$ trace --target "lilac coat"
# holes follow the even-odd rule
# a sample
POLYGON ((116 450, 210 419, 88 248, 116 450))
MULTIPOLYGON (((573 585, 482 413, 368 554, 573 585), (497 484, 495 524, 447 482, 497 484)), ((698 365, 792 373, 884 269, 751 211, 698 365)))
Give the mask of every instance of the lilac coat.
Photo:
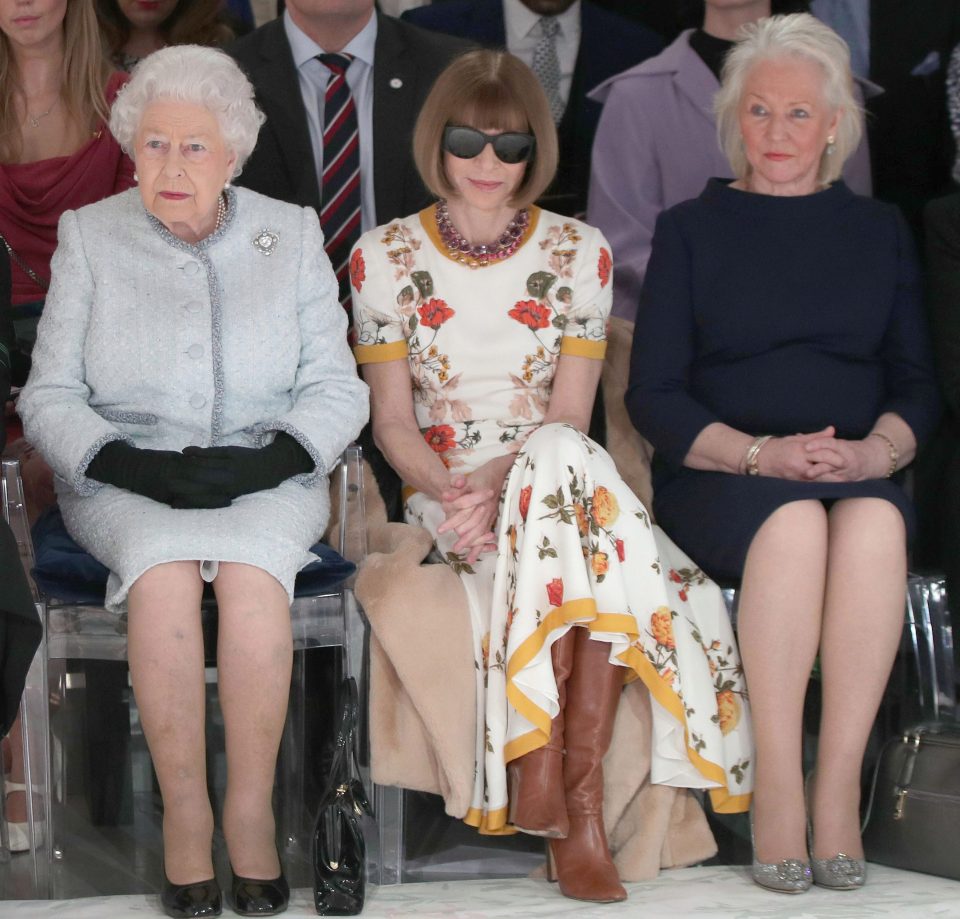
MULTIPOLYGON (((690 45, 688 29, 660 54, 603 82, 589 96, 604 104, 593 148, 587 222, 601 229, 611 244, 615 262, 613 314, 633 322, 647 265, 656 220, 661 211, 698 195, 710 177, 732 177, 732 171, 718 144, 712 100, 720 84, 690 45)), ((872 189, 868 148, 865 137, 843 170, 846 183, 858 194, 870 195, 872 189)))

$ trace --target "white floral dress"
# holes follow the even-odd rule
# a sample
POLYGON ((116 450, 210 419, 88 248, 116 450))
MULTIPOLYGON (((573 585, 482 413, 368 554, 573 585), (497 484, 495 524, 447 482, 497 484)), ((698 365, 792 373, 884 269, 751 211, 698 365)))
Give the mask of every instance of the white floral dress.
POLYGON ((573 625, 587 627, 595 639, 611 643, 610 662, 624 666, 624 680, 641 678, 650 690, 654 716, 651 782, 710 790, 714 808, 728 813, 747 809, 752 785, 752 745, 743 673, 720 591, 650 520, 646 510, 622 481, 604 449, 567 425, 543 423, 558 362, 565 353, 600 360, 605 354, 605 328, 611 304, 611 254, 602 233, 578 221, 533 208, 520 248, 505 261, 475 271, 449 258, 437 230, 433 207, 364 234, 351 254, 355 349, 358 364, 406 359, 411 373, 417 420, 424 437, 450 470, 469 473, 497 455, 517 454, 501 496, 497 551, 472 564, 452 549, 457 534, 436 534, 444 515, 439 503, 418 492, 405 491, 405 516, 434 534, 438 556, 460 575, 471 609, 477 680, 477 738, 474 801, 466 821, 486 832, 509 832, 506 763, 545 744, 559 703, 549 647, 573 625))

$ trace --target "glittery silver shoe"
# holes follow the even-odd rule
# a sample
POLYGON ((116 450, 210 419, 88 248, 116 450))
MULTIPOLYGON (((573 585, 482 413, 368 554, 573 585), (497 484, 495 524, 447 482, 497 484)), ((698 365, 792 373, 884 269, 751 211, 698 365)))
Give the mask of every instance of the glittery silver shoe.
POLYGON ((867 870, 865 861, 848 856, 844 852, 823 860, 813 857, 814 848, 811 816, 811 786, 813 782, 813 771, 806 776, 804 784, 804 794, 808 809, 807 828, 808 846, 813 879, 813 883, 820 887, 837 890, 851 890, 860 888, 865 884, 867 870))
POLYGON ((860 888, 865 884, 867 869, 865 861, 840 853, 835 856, 825 859, 818 859, 811 857, 811 863, 813 882, 818 886, 838 890, 850 890, 860 888))
POLYGON ((753 853, 751 876, 753 881, 760 886, 770 890, 782 893, 795 894, 806 892, 811 886, 813 878, 810 863, 799 859, 785 859, 775 863, 761 863, 756 857, 756 848, 754 832, 753 814, 751 810, 750 817, 751 842, 753 853))

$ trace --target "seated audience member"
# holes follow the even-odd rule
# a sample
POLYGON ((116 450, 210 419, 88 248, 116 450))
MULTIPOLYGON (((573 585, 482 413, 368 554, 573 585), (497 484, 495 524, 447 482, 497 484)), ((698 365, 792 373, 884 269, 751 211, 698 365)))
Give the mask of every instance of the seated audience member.
MULTIPOLYGON (((617 260, 613 315, 634 322, 656 220, 662 210, 696 196, 710 177, 732 177, 731 167, 716 138, 716 122, 711 102, 719 88, 720 68, 740 26, 775 13, 803 12, 804 0, 756 0, 750 3, 731 4, 720 0, 686 4, 690 27, 659 55, 611 79, 593 95, 605 104, 594 146, 587 218, 601 228, 610 240, 617 260)), ((867 148, 862 147, 848 165, 845 175, 854 192, 870 194, 870 171, 867 148)))
POLYGON ((838 176, 863 131, 845 44, 832 30, 805 13, 763 19, 745 27, 725 63, 717 106, 718 132, 737 179, 711 179, 700 197, 664 211, 658 221, 637 320, 627 404, 638 430, 654 444, 655 517, 714 577, 741 579, 738 633, 754 716, 756 757, 754 881, 770 889, 798 893, 814 883, 831 888, 856 888, 865 882, 859 806, 861 767, 866 743, 899 641, 902 626, 907 544, 913 529, 913 510, 896 477, 937 422, 939 409, 911 235, 896 207, 854 195, 838 176), (813 824, 808 851, 801 751, 803 697, 819 651, 823 699, 816 768, 805 803, 813 824))
POLYGON ((842 35, 851 49, 854 74, 878 84, 884 92, 867 100, 867 129, 869 134, 874 196, 900 206, 918 237, 922 229, 922 212, 925 202, 948 191, 953 151, 944 101, 944 85, 950 53, 960 40, 960 0, 931 0, 920 5, 876 0, 811 0, 811 12, 842 35))
MULTIPOLYGON (((267 120, 254 151, 239 181, 243 186, 284 201, 314 208, 320 216, 327 251, 339 281, 341 302, 349 309, 348 259, 352 247, 363 231, 426 206, 430 199, 414 166, 411 152, 413 123, 435 77, 453 57, 472 46, 460 40, 427 32, 376 11, 373 0, 343 0, 335 10, 316 0, 290 0, 282 17, 268 23, 227 48, 249 76, 267 120), (324 175, 324 165, 338 160, 344 164, 324 175)), ((365 430, 360 440, 392 517, 400 514, 399 484, 365 430)))
POLYGON ((168 45, 189 44, 220 46, 230 41, 234 36, 224 12, 224 3, 219 0, 158 0, 148 4, 133 0, 96 0, 98 17, 107 40, 108 51, 115 66, 124 71, 131 71, 140 60, 152 52, 168 45))
MULTIPOLYGON (((0 236, 10 256, 12 268, 12 315, 16 337, 12 360, 14 385, 23 386, 29 369, 29 356, 50 278, 50 259, 57 243, 57 221, 66 209, 80 207, 132 186, 133 166, 105 127, 110 107, 126 76, 113 71, 104 59, 93 0, 51 0, 27 17, 19 4, 5 3, 0 10, 0 92, 9 103, 0 112, 0 236)), ((11 453, 20 458, 31 516, 54 501, 49 469, 22 439, 9 445, 11 453)), ((12 416, 8 421, 11 439, 19 436, 19 424, 12 416)))
POLYGON ((639 24, 611 13, 588 0, 448 0, 404 13, 404 19, 417 25, 466 38, 485 46, 506 49, 533 68, 547 94, 553 118, 558 128, 560 151, 557 177, 542 198, 542 205, 565 215, 582 215, 585 210, 592 144, 600 113, 600 105, 587 97, 589 92, 611 76, 658 53, 664 45, 660 36, 639 24))
POLYGON ((103 58, 93 0, 54 0, 36 21, 13 7, 0 12, 0 70, 4 97, 12 102, 0 113, 0 229, 12 262, 12 305, 19 350, 28 350, 49 281, 49 262, 56 245, 57 222, 64 210, 88 204, 131 186, 133 167, 104 126, 114 99, 126 76, 111 71, 103 58), (50 66, 36 66, 42 60, 50 66))
MULTIPOLYGON (((0 802, 7 825, 10 852, 28 851, 30 843, 27 820, 21 728, 17 714, 26 675, 41 637, 41 628, 14 534, 4 517, 0 506, 0 735, 3 739, 3 759, 5 800, 0 802)), ((10 264, 7 252, 0 247, 0 406, 9 399, 11 387, 11 355, 14 349, 14 332, 9 310, 11 290, 10 264)), ((0 428, 0 454, 5 447, 5 429, 0 428)))
POLYGON ((334 12, 314 0, 288 0, 285 13, 227 48, 248 74, 268 121, 240 181, 244 186, 279 199, 315 209, 320 216, 327 247, 345 299, 349 294, 346 263, 351 248, 363 231, 425 205, 429 198, 414 168, 410 148, 413 122, 433 81, 449 60, 471 46, 451 38, 436 36, 376 12, 373 0, 347 0, 334 12), (338 111, 326 111, 326 101, 348 105, 344 117, 333 132, 329 131, 338 111), (344 157, 345 166, 323 176, 331 155, 344 157), (346 181, 359 170, 359 183, 346 181))
POLYGON ((255 144, 261 120, 249 82, 226 53, 197 46, 173 46, 143 60, 113 109, 110 129, 136 162, 139 188, 63 215, 48 304, 40 324, 33 369, 20 401, 27 436, 53 465, 64 523, 75 540, 110 569, 105 606, 115 612, 128 608, 128 654, 133 690, 163 796, 164 880, 161 902, 169 916, 213 915, 221 906, 211 858, 213 815, 207 793, 204 760, 204 658, 199 612, 204 582, 212 582, 219 613, 218 671, 226 734, 228 776, 222 825, 233 873, 233 903, 242 915, 273 913, 285 907, 289 893, 277 856, 271 794, 278 746, 285 717, 292 655, 289 608, 296 572, 315 558, 308 550, 321 536, 329 514, 327 472, 367 419, 369 401, 346 344, 346 324, 315 213, 230 186, 255 144))
POLYGON ((742 758, 751 759, 747 714, 730 627, 719 591, 651 522, 642 504, 625 486, 606 452, 585 436, 604 353, 612 266, 608 244, 596 229, 533 205, 553 176, 557 158, 556 132, 548 101, 532 71, 510 53, 482 49, 460 57, 439 77, 421 112, 414 134, 414 154, 424 182, 441 199, 428 208, 365 233, 351 255, 357 359, 371 388, 373 429, 386 457, 406 484, 406 519, 429 530, 442 557, 460 577, 470 609, 478 710, 473 801, 466 820, 486 832, 514 828, 547 838, 562 894, 602 902, 625 899, 604 835, 602 764, 624 680, 639 676, 658 700, 652 740, 653 775, 670 775, 670 786, 710 788, 717 808, 742 811, 749 802, 750 774, 739 772, 742 758), (729 649, 730 692, 717 696, 715 648, 729 649), (700 737, 695 756, 683 737, 700 737))
POLYGON ((946 406, 935 449, 936 481, 929 490, 937 506, 931 509, 931 518, 935 531, 931 536, 936 542, 938 551, 937 563, 945 570, 953 617, 955 636, 960 631, 960 560, 960 193, 929 202, 925 215, 926 250, 928 267, 928 298, 938 375, 946 406))

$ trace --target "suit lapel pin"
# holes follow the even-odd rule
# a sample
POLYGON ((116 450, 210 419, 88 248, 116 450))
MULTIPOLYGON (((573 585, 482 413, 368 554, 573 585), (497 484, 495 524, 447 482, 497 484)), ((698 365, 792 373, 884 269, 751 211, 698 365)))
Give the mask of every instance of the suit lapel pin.
POLYGON ((277 234, 267 229, 263 229, 253 238, 253 245, 262 255, 271 256, 279 241, 279 238, 277 234))
POLYGON ((402 88, 403 84, 403 80, 398 77, 392 77, 389 82, 389 86, 393 89, 398 89, 402 88))

